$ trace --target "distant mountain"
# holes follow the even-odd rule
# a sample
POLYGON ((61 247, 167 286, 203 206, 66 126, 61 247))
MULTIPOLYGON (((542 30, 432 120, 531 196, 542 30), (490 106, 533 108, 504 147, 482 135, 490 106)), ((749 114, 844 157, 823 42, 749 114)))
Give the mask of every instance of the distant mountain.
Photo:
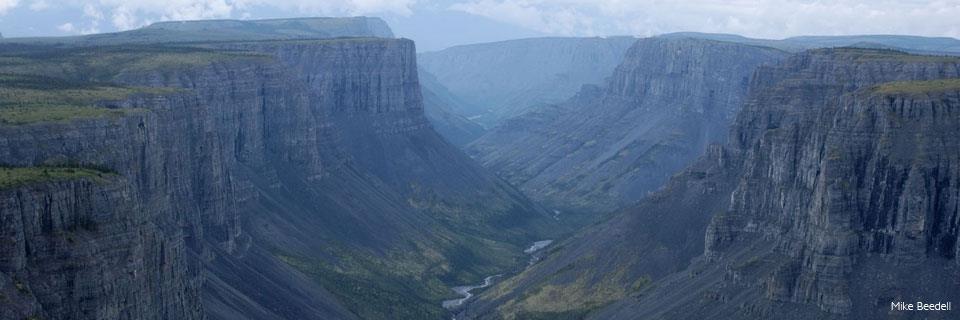
POLYGON ((225 41, 248 40, 270 40, 351 37, 370 37, 393 38, 393 33, 382 19, 373 17, 321 18, 251 20, 211 20, 158 22, 142 28, 123 32, 64 37, 7 38, 0 41, 0 43, 16 43, 90 45, 140 44, 172 42, 225 41))
POLYGON ((774 66, 759 67, 726 144, 712 146, 707 154, 670 180, 664 188, 630 208, 554 247, 543 261, 485 292, 468 313, 471 318, 706 319, 950 319, 950 312, 904 312, 891 310, 891 303, 902 301, 957 301, 960 297, 955 279, 960 272, 960 234, 957 230, 960 176, 957 127, 960 117, 960 58, 912 55, 892 50, 843 48, 802 51, 774 66))
POLYGON ((606 38, 536 38, 470 45, 458 46, 435 52, 421 53, 418 58, 422 68, 432 74, 455 95, 478 108, 461 115, 473 119, 488 128, 497 125, 503 120, 523 113, 531 107, 549 103, 557 103, 573 96, 583 84, 600 84, 609 76, 622 59, 626 51, 637 39, 630 37, 610 37, 606 38))
POLYGON ((773 47, 794 52, 808 49, 852 46, 874 48, 879 47, 902 50, 915 53, 940 54, 960 55, 960 39, 945 37, 930 37, 895 35, 864 35, 842 36, 804 36, 788 38, 781 40, 749 38, 738 35, 690 32, 680 32, 661 35, 666 38, 693 38, 717 40, 773 47))
POLYGON ((535 109, 523 115, 508 120, 468 146, 468 153, 534 198, 563 211, 598 213, 607 212, 635 202, 658 188, 673 174, 703 153, 708 144, 724 141, 728 127, 746 95, 749 78, 758 66, 775 62, 787 53, 777 49, 710 40, 650 38, 637 41, 603 87, 585 86, 577 96, 565 102, 535 109))

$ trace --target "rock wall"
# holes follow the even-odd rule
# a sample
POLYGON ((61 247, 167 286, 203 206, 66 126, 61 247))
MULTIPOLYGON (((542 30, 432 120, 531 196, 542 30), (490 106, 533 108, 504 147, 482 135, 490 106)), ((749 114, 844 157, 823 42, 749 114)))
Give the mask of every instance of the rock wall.
MULTIPOLYGON (((733 190, 719 198, 693 201, 723 201, 725 209, 714 214, 706 232, 704 254, 684 271, 664 278, 632 299, 623 299, 594 314, 598 318, 626 319, 635 317, 704 318, 858 319, 863 318, 950 318, 947 312, 891 312, 891 301, 948 301, 957 299, 956 280, 957 206, 957 127, 958 87, 940 84, 934 80, 960 78, 960 60, 946 57, 908 55, 897 51, 839 48, 803 52, 776 66, 760 68, 752 83, 750 97, 738 117, 724 151, 742 165, 734 167, 737 178, 725 182, 733 190), (911 81, 905 90, 883 89, 903 87, 903 81, 911 81)), ((706 158, 699 163, 714 162, 706 158)))
MULTIPOLYGON (((53 318, 97 318, 104 314, 72 313, 58 302, 90 297, 91 308, 118 309, 117 318, 157 317, 235 319, 347 319, 403 312, 409 318, 446 314, 437 301, 444 284, 437 278, 481 277, 487 269, 509 265, 488 250, 510 252, 536 238, 547 215, 510 186, 484 170, 437 135, 425 117, 419 88, 414 43, 405 39, 353 38, 349 39, 221 42, 140 48, 143 57, 159 56, 163 59, 118 61, 114 67, 95 70, 96 79, 134 88, 155 88, 123 99, 97 102, 102 107, 128 110, 126 115, 0 126, 0 161, 7 165, 28 166, 72 164, 95 165, 117 172, 116 188, 126 190, 129 206, 110 209, 141 212, 144 224, 125 224, 96 234, 109 239, 119 233, 151 233, 145 226, 156 226, 156 241, 128 240, 130 246, 144 248, 124 256, 136 260, 160 259, 159 263, 128 266, 132 273, 155 280, 153 292, 119 280, 117 292, 136 292, 159 302, 151 304, 130 300, 111 301, 114 293, 38 284, 56 272, 33 265, 19 265, 0 270, 32 290, 36 302, 17 309, 53 318), (341 263, 368 259, 406 266, 398 271, 373 265, 362 276, 379 277, 370 286, 383 301, 355 301, 350 288, 329 280, 354 281, 355 273, 331 275, 341 263), (413 276, 432 279, 415 283, 427 288, 394 287, 413 276), (163 63, 191 58, 189 67, 163 63), (166 269, 154 268, 165 259, 171 261, 166 269), (163 250, 161 258, 150 258, 148 254, 163 250), (496 246, 474 245, 494 241, 496 246), (13 278, 25 273, 33 278, 13 278)), ((14 260, 59 259, 72 264, 72 256, 38 256, 34 251, 10 251, 0 258, 14 260)), ((65 273, 63 282, 78 280, 70 275, 88 275, 100 266, 83 266, 75 273, 65 273)), ((113 283, 117 276, 107 273, 91 279, 91 283, 113 283)), ((112 53, 109 47, 63 52, 82 56, 92 49, 112 53)), ((5 198, 1 208, 16 208, 15 197, 5 198)), ((0 211, 3 217, 21 215, 12 209, 0 211)), ((29 234, 18 226, 11 234, 29 234)), ((22 246, 32 240, 17 235, 22 246)), ((44 233, 36 237, 56 238, 56 234, 44 233)), ((60 215, 74 214, 68 207, 60 215)))

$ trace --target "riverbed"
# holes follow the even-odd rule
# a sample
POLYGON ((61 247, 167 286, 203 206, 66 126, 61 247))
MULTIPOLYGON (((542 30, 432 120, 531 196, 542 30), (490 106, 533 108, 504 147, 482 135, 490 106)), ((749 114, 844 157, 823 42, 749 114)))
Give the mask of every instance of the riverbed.
POLYGON ((460 286, 452 288, 456 293, 462 296, 462 298, 456 299, 447 300, 443 301, 442 306, 447 309, 452 309, 457 308, 461 306, 469 299, 474 295, 471 292, 472 290, 484 288, 488 287, 493 284, 495 279, 503 275, 497 275, 489 276, 485 278, 483 283, 478 285, 460 286))
MULTIPOLYGON (((491 286, 499 278, 503 276, 502 274, 497 274, 485 278, 482 284, 453 287, 452 290, 462 297, 461 298, 442 301, 443 308, 450 310, 459 308, 465 304, 469 299, 473 297, 473 290, 485 288, 491 286)), ((540 255, 536 254, 542 249, 550 245, 554 240, 542 240, 535 242, 528 248, 523 251, 532 257, 528 265, 529 266, 540 260, 540 255)))

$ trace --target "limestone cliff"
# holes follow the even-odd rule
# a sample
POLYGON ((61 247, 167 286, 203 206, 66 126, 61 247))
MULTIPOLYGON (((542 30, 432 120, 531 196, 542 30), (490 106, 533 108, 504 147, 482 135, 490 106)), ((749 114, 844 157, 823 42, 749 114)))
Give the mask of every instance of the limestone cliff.
POLYGON ((115 318, 331 319, 346 318, 446 318, 439 302, 450 295, 445 285, 472 281, 519 262, 521 246, 547 232, 550 223, 541 209, 438 137, 424 116, 413 42, 405 39, 348 38, 332 40, 243 41, 113 47, 51 47, 40 45, 8 45, 4 50, 17 58, 5 60, 0 125, 0 163, 22 170, 39 170, 44 167, 100 168, 112 176, 100 186, 83 179, 6 186, 0 207, 4 234, 15 250, 2 250, 0 289, 10 299, 0 301, 14 316, 70 319, 115 318), (88 216, 104 227, 79 231, 69 222, 88 216), (63 239, 69 232, 78 232, 76 244, 63 239), (49 216, 65 221, 47 227, 49 216))

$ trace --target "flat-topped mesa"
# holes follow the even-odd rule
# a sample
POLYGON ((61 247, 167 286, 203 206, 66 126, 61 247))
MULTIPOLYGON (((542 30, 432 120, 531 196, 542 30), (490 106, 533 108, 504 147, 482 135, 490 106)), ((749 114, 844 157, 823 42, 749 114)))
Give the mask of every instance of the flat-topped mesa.
POLYGON ((394 36, 388 25, 381 18, 373 17, 319 17, 315 18, 268 19, 260 20, 205 20, 156 22, 140 30, 169 30, 197 34, 222 34, 223 40, 254 40, 258 38, 269 39, 296 38, 327 38, 350 37, 375 37, 390 38, 394 36))

